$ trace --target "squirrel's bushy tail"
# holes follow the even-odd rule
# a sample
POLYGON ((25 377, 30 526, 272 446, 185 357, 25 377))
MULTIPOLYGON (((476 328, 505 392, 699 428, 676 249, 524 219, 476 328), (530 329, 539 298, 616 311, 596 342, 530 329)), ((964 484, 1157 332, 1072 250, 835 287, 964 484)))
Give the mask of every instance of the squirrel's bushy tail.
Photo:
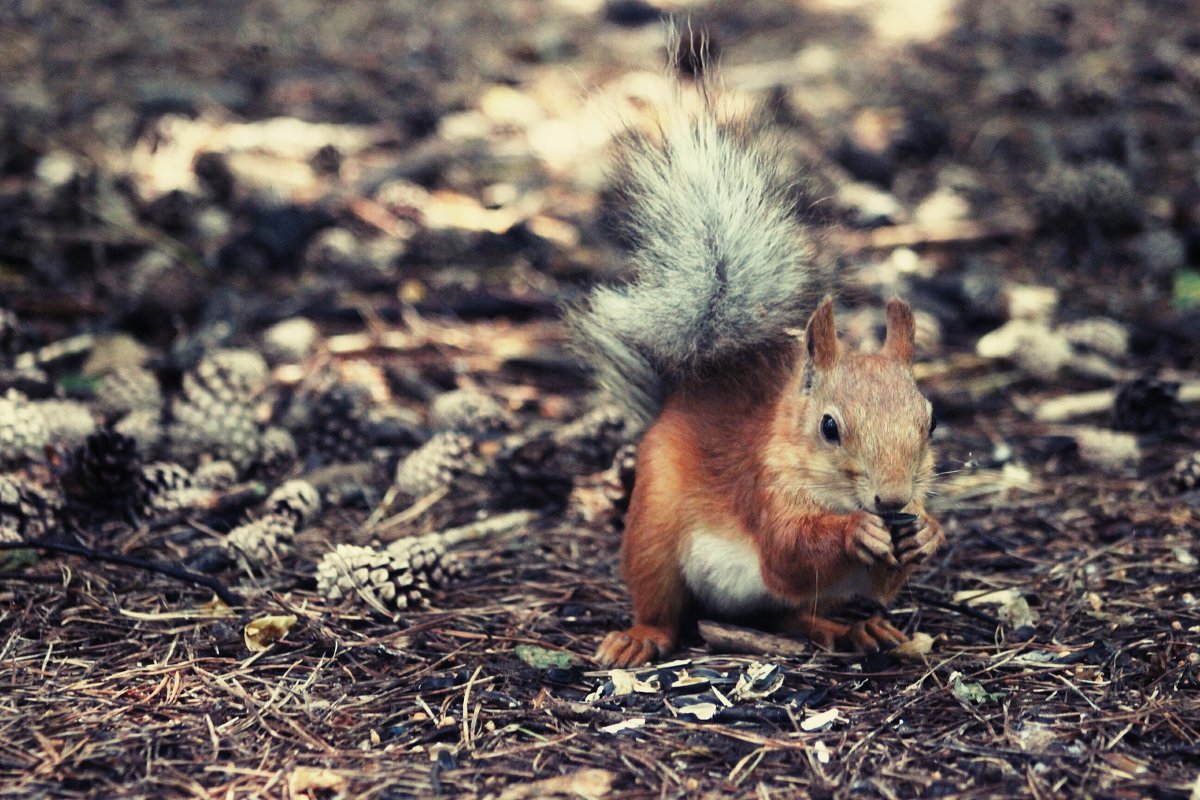
POLYGON ((617 171, 617 194, 623 201, 623 231, 631 241, 632 280, 623 286, 596 288, 588 303, 571 317, 576 347, 592 365, 599 385, 625 406, 636 422, 645 425, 656 416, 671 385, 684 377, 727 364, 748 352, 783 341, 789 328, 799 328, 829 284, 796 217, 795 196, 772 150, 745 131, 719 122, 712 110, 699 114, 673 113, 656 137, 633 134, 622 145, 617 171))

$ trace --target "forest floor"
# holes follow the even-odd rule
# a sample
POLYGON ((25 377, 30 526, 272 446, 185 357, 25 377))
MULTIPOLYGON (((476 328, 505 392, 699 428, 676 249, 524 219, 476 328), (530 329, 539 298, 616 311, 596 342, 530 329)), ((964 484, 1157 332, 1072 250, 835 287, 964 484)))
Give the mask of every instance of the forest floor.
POLYGON ((854 346, 878 343, 885 298, 900 293, 918 311, 918 380, 938 413, 936 513, 947 539, 889 610, 895 626, 930 636, 928 652, 853 656, 718 628, 654 668, 608 672, 590 659, 604 633, 628 624, 630 603, 616 563, 630 476, 620 422, 598 410, 567 345, 560 310, 624 269, 605 169, 614 132, 670 94, 659 8, 634 0, 447 0, 426 4, 307 0, 164 4, 47 0, 0 7, 0 420, 0 645, 0 796, 29 797, 701 797, 1200 798, 1200 462, 1200 34, 1190 3, 1168 0, 676 3, 684 29, 707 37, 725 94, 757 103, 810 198, 803 215, 843 275, 839 321, 854 346), (317 489, 320 511, 302 494, 262 503, 285 478, 317 489), (372 565, 338 595, 328 587, 348 562, 372 565))

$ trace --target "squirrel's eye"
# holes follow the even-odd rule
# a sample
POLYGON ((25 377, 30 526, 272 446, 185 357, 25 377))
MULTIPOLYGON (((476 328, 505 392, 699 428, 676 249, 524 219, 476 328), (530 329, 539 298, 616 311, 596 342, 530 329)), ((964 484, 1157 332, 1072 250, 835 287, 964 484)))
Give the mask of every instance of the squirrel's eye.
POLYGON ((936 416, 931 412, 929 429, 929 433, 932 434, 936 430, 938 422, 936 416))
POLYGON ((837 423, 830 414, 823 415, 820 425, 820 430, 821 434, 826 441, 833 443, 840 443, 840 435, 837 423))

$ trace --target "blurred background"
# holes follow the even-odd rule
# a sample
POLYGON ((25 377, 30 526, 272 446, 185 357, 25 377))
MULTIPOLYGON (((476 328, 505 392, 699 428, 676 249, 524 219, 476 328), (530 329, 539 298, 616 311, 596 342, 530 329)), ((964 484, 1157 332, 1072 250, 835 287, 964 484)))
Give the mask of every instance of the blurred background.
MULTIPOLYGON (((638 0, 210 0, 0 0, 0 546, 24 552, 0 564, 0 636, 7 703, 0 704, 0 775, 21 797, 96 792, 108 796, 332 796, 603 796, 756 796, 1197 796, 1196 520, 1200 506, 1200 14, 1191 0, 746 0, 717 3, 638 0), (732 104, 756 107, 797 186, 798 213, 844 278, 838 320, 853 347, 878 344, 888 295, 909 298, 918 318, 917 378, 936 409, 939 482, 930 503, 948 538, 895 605, 893 623, 938 639, 930 663, 772 651, 765 694, 686 723, 669 695, 652 688, 619 697, 587 660, 603 633, 629 623, 616 552, 636 464, 623 417, 594 397, 566 342, 560 312, 595 284, 626 275, 608 169, 614 137, 705 72, 732 104), (267 614, 280 641, 255 644, 245 620, 267 614), (24 543, 55 537, 71 555, 34 557, 24 543), (183 564, 210 583, 144 570, 183 564), (219 586, 242 612, 205 602, 219 586), (119 567, 74 557, 120 553, 119 567), (602 786, 551 783, 574 774, 602 786), (667 47, 670 16, 682 39, 667 47)), ((715 682, 729 688, 748 659, 690 651, 715 682)))
POLYGON ((1200 253, 1200 186, 1197 176, 1200 31, 1187 2, 855 1, 698 3, 580 0, 409 3, 359 2, 142 3, 21 0, 0 9, 0 297, 42 340, 81 326, 119 328, 162 345, 221 317, 227 337, 312 307, 345 304, 338 293, 402 289, 405 300, 428 310, 540 313, 575 280, 620 274, 602 208, 607 145, 632 108, 653 103, 668 91, 662 18, 673 14, 686 31, 683 48, 704 37, 727 93, 752 98, 772 118, 812 202, 806 214, 826 227, 831 248, 856 265, 901 257, 871 279, 895 282, 900 274, 973 278, 965 286, 940 287, 925 304, 950 337, 1000 321, 1002 310, 986 298, 1008 278, 1066 290, 1071 313, 1107 313, 1149 321, 1194 302, 1200 253))

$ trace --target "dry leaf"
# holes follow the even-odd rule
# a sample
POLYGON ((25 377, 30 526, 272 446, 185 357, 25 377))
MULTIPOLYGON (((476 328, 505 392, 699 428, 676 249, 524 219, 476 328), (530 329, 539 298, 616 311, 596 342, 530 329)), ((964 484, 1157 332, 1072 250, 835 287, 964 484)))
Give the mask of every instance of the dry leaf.
POLYGON ((964 705, 972 706, 1000 699, 1004 696, 1003 693, 989 693, 981 683, 964 681, 961 673, 956 671, 949 676, 950 687, 955 697, 964 705))
POLYGON ((953 600, 957 602, 965 602, 966 606, 993 605, 998 606, 998 617, 1009 630, 1035 624, 1038 616, 1030 607, 1024 596, 1015 588, 1010 587, 981 593, 975 590, 966 590, 954 593, 953 600))
POLYGON ((289 789, 292 796, 311 791, 339 791, 343 789, 345 782, 345 778, 339 774, 327 768, 311 767, 296 767, 289 777, 289 789))
POLYGON ((933 637, 923 632, 914 632, 909 640, 894 648, 891 653, 901 660, 922 662, 924 658, 932 649, 933 637))
POLYGON ((700 721, 709 721, 715 717, 717 710, 716 704, 709 702, 703 702, 686 705, 677 709, 679 714, 688 716, 700 721))
POLYGON ((247 648, 252 652, 261 652, 267 649, 274 643, 284 638, 297 621, 297 617, 293 615, 270 615, 253 620, 246 625, 244 631, 244 638, 247 648))
POLYGON ((767 663, 754 663, 746 668, 739 676, 737 683, 730 694, 731 699, 739 702, 766 698, 775 692, 782 686, 784 679, 784 672, 778 665, 767 663))
POLYGON ((604 733, 613 734, 628 730, 634 730, 643 727, 646 722, 645 718, 632 718, 601 727, 599 730, 604 733))
POLYGON ((523 800, 529 798, 566 797, 590 800, 608 795, 616 778, 615 774, 606 770, 592 768, 579 770, 570 774, 512 786, 499 795, 500 800, 523 800))
POLYGON ((614 685, 613 696, 618 697, 627 695, 635 692, 640 693, 655 693, 655 688, 648 683, 637 678, 633 672, 620 669, 612 669, 610 673, 610 679, 614 685))
POLYGON ((839 716, 839 711, 835 708, 831 708, 824 711, 811 715, 802 720, 800 724, 801 729, 808 732, 819 730, 827 726, 836 720, 839 716))

